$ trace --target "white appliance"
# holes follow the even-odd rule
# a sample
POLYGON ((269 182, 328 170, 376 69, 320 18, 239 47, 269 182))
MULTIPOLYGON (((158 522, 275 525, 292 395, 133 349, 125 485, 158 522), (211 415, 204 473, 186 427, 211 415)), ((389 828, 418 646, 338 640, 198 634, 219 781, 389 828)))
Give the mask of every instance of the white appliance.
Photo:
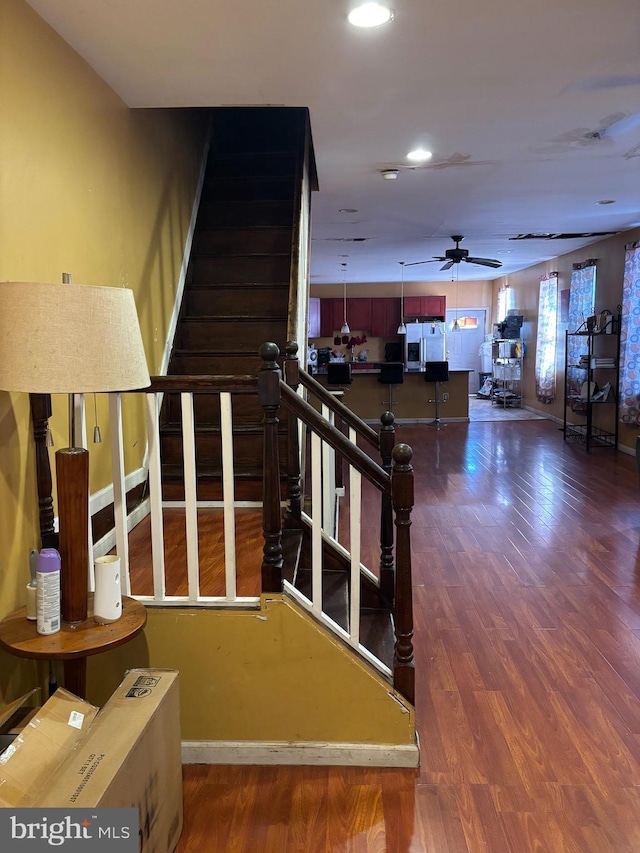
POLYGON ((406 370, 423 371, 425 362, 430 361, 446 361, 446 323, 439 321, 420 323, 408 323, 405 339, 405 358, 406 370))

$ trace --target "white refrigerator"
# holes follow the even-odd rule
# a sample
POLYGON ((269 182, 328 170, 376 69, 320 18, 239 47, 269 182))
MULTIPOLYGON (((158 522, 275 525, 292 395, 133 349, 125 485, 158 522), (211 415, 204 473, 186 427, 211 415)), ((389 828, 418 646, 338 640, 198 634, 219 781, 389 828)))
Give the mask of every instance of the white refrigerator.
POLYGON ((407 371, 413 370, 417 371, 424 370, 424 364, 428 361, 446 361, 446 323, 438 321, 422 323, 408 323, 405 339, 405 362, 407 371))

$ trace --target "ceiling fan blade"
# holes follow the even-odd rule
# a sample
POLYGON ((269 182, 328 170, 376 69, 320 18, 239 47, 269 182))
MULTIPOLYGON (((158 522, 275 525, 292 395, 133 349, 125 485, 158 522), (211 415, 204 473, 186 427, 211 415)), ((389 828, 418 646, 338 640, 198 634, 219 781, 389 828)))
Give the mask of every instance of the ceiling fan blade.
POLYGON ((404 264, 405 267, 423 264, 427 263, 431 263, 435 261, 443 261, 447 259, 443 257, 434 257, 433 259, 417 262, 413 262, 404 264))
POLYGON ((440 269, 440 271, 444 271, 449 269, 453 266, 455 262, 452 260, 448 260, 440 269))
POLYGON ((502 266, 501 262, 496 260, 484 258, 470 257, 463 259, 469 263, 477 264, 485 266, 494 268, 498 268, 502 266))

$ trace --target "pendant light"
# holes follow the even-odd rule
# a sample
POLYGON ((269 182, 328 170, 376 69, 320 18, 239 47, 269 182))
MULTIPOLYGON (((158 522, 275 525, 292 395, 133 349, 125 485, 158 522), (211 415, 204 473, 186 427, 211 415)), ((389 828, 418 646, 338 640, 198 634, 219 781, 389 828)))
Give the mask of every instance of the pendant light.
POLYGON ((342 263, 343 289, 344 316, 344 321, 340 332, 342 335, 346 335, 350 334, 350 328, 347 321, 347 307, 346 284, 346 263, 342 263))
POLYGON ((404 320, 404 269, 405 261, 400 262, 401 268, 401 318, 400 323, 397 330, 397 334, 406 334, 407 332, 406 326, 404 320))

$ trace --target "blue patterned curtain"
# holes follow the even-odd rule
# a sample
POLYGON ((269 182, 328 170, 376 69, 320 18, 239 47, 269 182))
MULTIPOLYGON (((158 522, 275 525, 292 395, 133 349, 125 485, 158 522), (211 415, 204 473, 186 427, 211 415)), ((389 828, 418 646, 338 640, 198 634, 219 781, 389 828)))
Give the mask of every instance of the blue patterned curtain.
POLYGON ((537 400, 548 405, 554 401, 556 388, 556 372, 555 367, 557 332, 557 310, 558 304, 557 273, 553 272, 546 277, 540 279, 540 284, 537 339, 536 347, 535 379, 537 400))
MULTIPOLYGON (((569 305, 568 331, 571 333, 580 330, 586 331, 586 319, 595 313, 596 260, 590 259, 581 264, 574 264, 572 272, 569 305)), ((569 367, 567 379, 567 390, 579 392, 581 386, 584 379, 584 371, 579 371, 569 366, 578 364, 585 343, 576 337, 568 337, 567 363, 569 367)))
POLYGON ((640 241, 625 246, 625 261, 623 289, 621 333, 619 416, 622 422, 633 425, 640 425, 640 241))

